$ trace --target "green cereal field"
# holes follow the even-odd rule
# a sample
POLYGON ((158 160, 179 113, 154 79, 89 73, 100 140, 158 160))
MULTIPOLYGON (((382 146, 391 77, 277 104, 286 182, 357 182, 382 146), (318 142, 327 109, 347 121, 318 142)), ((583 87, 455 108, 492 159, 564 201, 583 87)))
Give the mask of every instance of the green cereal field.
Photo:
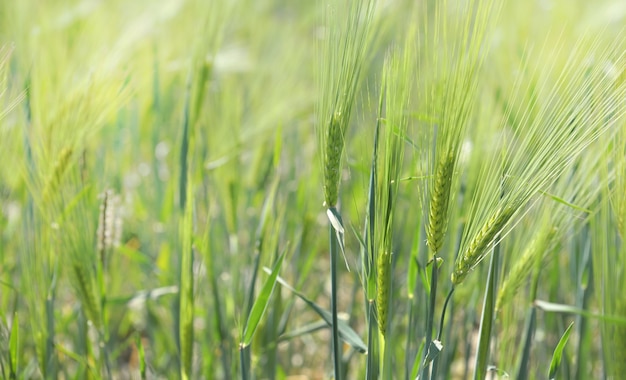
POLYGON ((5 0, 0 2, 0 379, 384 379, 626 379, 626 0, 5 0))

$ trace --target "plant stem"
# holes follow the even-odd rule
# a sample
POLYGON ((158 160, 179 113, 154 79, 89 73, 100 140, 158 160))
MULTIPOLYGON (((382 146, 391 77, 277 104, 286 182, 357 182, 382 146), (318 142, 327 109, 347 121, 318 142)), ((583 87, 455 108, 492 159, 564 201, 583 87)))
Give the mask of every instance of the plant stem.
POLYGON ((496 286, 496 274, 498 266, 499 250, 499 244, 497 244, 491 258, 487 281, 487 287, 484 299, 479 332, 479 343, 477 351, 474 378, 476 380, 484 378, 487 373, 487 363, 489 355, 489 348, 494 315, 496 286))
POLYGON ((366 379, 369 380, 373 380, 378 379, 379 371, 379 353, 377 324, 375 315, 376 313, 376 306, 374 300, 368 301, 368 305, 367 309, 368 313, 368 349, 367 356, 366 379))
POLYGON ((528 315, 526 321, 524 343, 522 351, 522 355, 517 369, 517 374, 516 378, 522 380, 528 379, 529 375, 529 370, 530 352, 532 344, 534 333, 536 321, 536 307, 531 306, 528 312, 528 315))
POLYGON ((335 380, 341 380, 341 348, 339 338, 337 302, 337 257, 339 253, 337 234, 332 224, 329 223, 330 259, 331 285, 331 304, 332 326, 332 345, 334 368, 335 380))
POLYGON ((431 274, 430 299, 426 327, 426 336, 422 368, 420 378, 426 380, 430 379, 430 363, 425 363, 428 356, 431 345, 432 337, 434 315, 434 311, 436 304, 436 299, 438 276, 437 254, 434 254, 431 263, 432 267, 431 274))
POLYGON ((244 347, 243 345, 239 347, 240 358, 241 370, 241 379, 244 380, 250 379, 250 375, 249 354, 250 346, 244 347))
POLYGON ((415 354, 411 348, 412 339, 414 334, 414 323, 415 317, 414 304, 413 299, 409 299, 408 306, 409 313, 408 318, 409 323, 408 328, 406 339, 405 352, 405 358, 404 356, 405 364, 405 380, 408 380, 414 363, 415 354))
MULTIPOLYGON (((441 316, 439 330, 437 336, 437 340, 441 342, 442 338, 443 328, 444 330, 444 324, 447 307, 452 297, 454 290, 454 285, 449 292, 445 300, 441 316)), ((439 361, 441 354, 433 360, 432 378, 436 380, 438 372, 439 361)))

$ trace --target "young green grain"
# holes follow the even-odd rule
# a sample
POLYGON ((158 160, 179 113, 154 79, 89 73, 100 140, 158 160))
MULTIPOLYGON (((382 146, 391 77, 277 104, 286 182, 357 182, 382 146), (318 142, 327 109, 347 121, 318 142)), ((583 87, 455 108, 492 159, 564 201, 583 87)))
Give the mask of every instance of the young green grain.
POLYGON ((60 185, 64 175, 69 167, 71 160, 73 151, 71 147, 64 147, 60 152, 55 162, 51 173, 46 181, 42 192, 43 196, 43 202, 48 203, 57 191, 60 185))
POLYGON ((455 156, 452 154, 443 154, 439 163, 435 176, 434 186, 431 192, 431 197, 429 205, 429 222, 427 230, 427 242, 432 254, 438 253, 443 243, 445 232, 447 225, 446 223, 450 198, 450 191, 455 163, 455 156))
MULTIPOLYGON (((378 294, 383 308, 391 308, 388 301, 392 279, 391 269, 394 232, 394 224, 399 195, 399 180, 402 172, 408 124, 408 118, 407 111, 410 106, 410 96, 411 86, 405 79, 413 75, 412 67, 414 58, 412 50, 412 46, 414 39, 414 31, 408 30, 403 48, 397 47, 392 51, 386 60, 383 75, 383 85, 381 91, 381 107, 384 98, 385 119, 383 124, 382 145, 379 168, 380 172, 378 195, 378 201, 379 231, 378 240, 380 247, 378 260, 379 272, 379 287, 378 294)), ((384 320, 381 326, 385 327, 384 320)), ((382 314, 387 314, 386 309, 382 314)))
POLYGON ((457 261, 453 272, 451 276, 451 281, 455 286, 461 284, 469 273, 485 256, 489 247, 498 234, 502 231, 516 211, 513 207, 505 207, 507 208, 498 209, 493 215, 478 232, 471 241, 466 249, 457 261))
POLYGON ((324 186, 325 204, 328 208, 336 206, 338 200, 340 176, 341 164, 341 160, 344 148, 344 141, 346 129, 346 120, 342 120, 341 112, 336 112, 332 117, 328 124, 325 141, 326 147, 324 150, 324 186))
POLYGON ((87 317, 96 327, 101 327, 101 322, 100 303, 96 294, 96 285, 94 282, 95 276, 85 268, 84 263, 80 262, 77 258, 72 258, 71 269, 73 276, 76 291, 78 295, 87 317))
POLYGON ((556 233, 556 229, 547 227, 541 229, 531 241, 522 254, 515 262, 513 266, 508 272, 504 278, 497 295, 495 307, 496 314, 505 305, 513 299, 525 281, 530 275, 534 267, 543 261, 549 248, 549 244, 556 233))
POLYGON ((389 252, 384 252, 379 258, 377 266, 377 309, 378 325, 380 333, 384 336, 386 335, 387 323, 387 317, 389 306, 389 297, 391 278, 391 258, 389 252))
POLYGON ((330 208, 336 206, 338 201, 342 157, 345 147, 345 137, 350 122, 363 67, 366 67, 369 37, 376 0, 353 2, 347 5, 340 2, 327 4, 325 26, 328 32, 320 47, 318 79, 321 89, 320 100, 317 105, 317 129, 321 154, 324 182, 323 180, 325 207, 330 208))

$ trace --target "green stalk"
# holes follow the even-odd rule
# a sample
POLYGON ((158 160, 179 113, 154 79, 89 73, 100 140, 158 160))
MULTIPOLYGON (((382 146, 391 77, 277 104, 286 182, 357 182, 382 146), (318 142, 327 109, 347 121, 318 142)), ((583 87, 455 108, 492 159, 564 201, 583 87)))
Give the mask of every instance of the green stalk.
POLYGON ((106 269, 106 265, 104 255, 98 262, 99 265, 97 269, 97 282, 99 283, 100 301, 100 325, 101 327, 98 332, 98 339, 99 349, 101 353, 101 359, 105 372, 105 377, 110 378, 111 376, 111 367, 108 349, 109 333, 107 325, 108 318, 107 311, 106 291, 107 287, 105 275, 106 269))
MULTIPOLYGON (((366 379, 378 379, 379 373, 379 357, 380 353, 379 350, 377 322, 377 307, 375 302, 376 294, 376 275, 375 277, 376 259, 374 245, 375 237, 376 221, 377 175, 378 171, 377 167, 379 139, 381 124, 380 117, 377 121, 374 136, 372 160, 370 170, 368 193, 368 205, 364 230, 364 238, 362 254, 362 267, 364 279, 365 300, 367 307, 368 339, 368 348, 366 370, 366 379)), ((379 114, 382 114, 383 103, 381 95, 379 106, 379 114)))
MULTIPOLYGON (((537 311, 535 307, 531 306, 528 312, 528 315, 526 319, 524 344, 521 357, 517 369, 517 374, 516 378, 522 380, 528 379, 529 375, 529 369, 530 353, 536 325, 536 315, 537 311)), ((541 255, 537 255, 532 277, 531 286, 529 297, 532 302, 536 299, 537 295, 539 280, 539 275, 541 271, 541 263, 542 265, 541 255)))
POLYGON ((194 294, 193 253, 193 189, 190 176, 191 172, 190 166, 191 162, 193 142, 192 128, 195 121, 190 109, 192 100, 192 81, 195 73, 193 67, 188 77, 185 95, 183 129, 179 162, 180 167, 179 178, 179 206, 181 215, 180 224, 180 245, 182 252, 179 260, 179 284, 177 326, 180 369, 180 377, 184 380, 192 378, 194 329, 193 325, 194 311, 194 294))
POLYGON ((411 297, 408 302, 409 313, 408 316, 408 329, 406 337, 405 350, 404 360, 405 362, 405 379, 408 380, 411 372, 412 367, 414 363, 414 354, 411 348, 412 338, 414 334, 415 309, 414 301, 411 297))
POLYGON ((250 347, 252 346, 247 346, 241 345, 239 349, 240 356, 241 370, 241 376, 242 380, 247 380, 251 378, 250 369, 250 347))
MULTIPOLYGON (((193 377, 192 369, 194 332, 193 321, 194 317, 193 254, 193 230, 193 222, 192 218, 193 210, 193 203, 187 203, 184 209, 184 213, 181 224, 181 247, 182 251, 181 255, 180 264, 179 307, 179 338, 181 374, 181 379, 189 379, 193 377)), ((188 183, 186 191, 188 200, 191 200, 191 183, 188 183)))
POLYGON ((367 355, 366 378, 368 380, 373 380, 378 379, 379 373, 379 354, 378 333, 376 319, 376 306, 374 301, 370 301, 367 308, 368 316, 368 350, 367 355))
MULTIPOLYGON (((580 235, 584 249, 582 253, 580 271, 577 277, 577 286, 578 290, 577 299, 577 306, 584 310, 588 309, 590 298, 593 293, 592 285, 593 283, 593 260, 591 254, 590 240, 588 237, 589 226, 587 224, 580 235)), ((591 345, 587 318, 577 315, 578 333, 579 338, 576 352, 577 358, 584 358, 589 357, 589 348, 591 345)), ((583 360, 577 360, 575 370, 575 379, 581 380, 589 376, 589 366, 587 362, 583 360)))
POLYGON ((54 347, 55 321, 54 314, 54 291, 56 287, 54 283, 51 287, 51 293, 46 300, 46 309, 47 333, 45 345, 45 358, 46 362, 43 368, 46 368, 45 377, 48 378, 56 378, 57 374, 57 362, 54 347))
POLYGON ((494 318, 495 301, 497 282, 496 278, 499 259, 499 244, 495 247, 491 258, 487 281, 487 287, 484 299, 479 334, 479 342, 476 359, 474 378, 476 380, 484 378, 487 373, 487 363, 489 356, 489 348, 494 318))
POLYGON ((526 320, 525 333, 524 343, 521 358, 517 370, 517 374, 516 379, 523 380, 528 379, 529 375, 529 371, 530 351, 532 344, 536 322, 536 307, 531 307, 528 312, 528 315, 526 320))
POLYGON ((331 285, 331 306, 332 328, 332 347, 334 368, 335 380, 341 380, 341 347, 339 337, 337 303, 338 298, 337 293, 338 284, 337 277, 337 261, 339 254, 339 244, 334 226, 330 222, 329 227, 329 240, 331 285))
POLYGON ((391 337, 387 335, 383 335, 379 330, 379 339, 380 351, 382 355, 379 354, 380 366, 379 373, 382 379, 389 379, 393 377, 392 368, 392 359, 391 354, 392 350, 388 349, 387 350, 387 346, 393 347, 393 343, 391 341, 391 337), (387 341, 389 338, 390 342, 387 341))
POLYGON ((430 363, 426 361, 430 353, 432 338, 434 316, 434 312, 436 304, 436 299, 438 276, 438 272, 439 270, 437 261, 438 257, 435 253, 431 263, 431 281, 429 303, 426 326, 426 335, 424 352, 421 372, 420 373, 420 379, 426 380, 430 379, 430 363))
POLYGON ((225 380, 231 378, 231 360, 230 353, 231 351, 230 338, 226 324, 219 287, 215 269, 213 265, 211 248, 207 245, 207 252, 205 256, 208 280, 211 286, 211 290, 214 312, 210 314, 212 318, 213 329, 217 332, 219 343, 219 347, 221 352, 220 356, 225 380))
MULTIPOLYGON (((439 330, 437 337, 437 341, 442 342, 443 332, 446 312, 450 301, 451 301, 454 290, 454 285, 449 292, 445 300, 440 321, 439 330)), ((438 372, 439 362, 441 355, 437 355, 435 358, 433 363, 432 376, 433 379, 437 379, 438 372)))

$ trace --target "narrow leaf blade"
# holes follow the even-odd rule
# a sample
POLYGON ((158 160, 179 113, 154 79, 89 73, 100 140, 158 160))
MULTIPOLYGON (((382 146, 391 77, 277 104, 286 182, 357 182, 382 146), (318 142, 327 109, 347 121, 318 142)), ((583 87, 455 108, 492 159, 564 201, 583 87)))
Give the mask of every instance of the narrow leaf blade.
POLYGON ((625 326, 626 326, 626 318, 612 315, 605 315, 592 312, 582 309, 577 308, 572 306, 548 302, 540 300, 535 300, 534 305, 543 311, 560 313, 580 315, 584 317, 596 319, 625 326))
POLYGON ((555 379, 557 371, 560 365, 564 349, 567 342, 569 338, 574 322, 571 322, 570 324, 560 339, 557 345, 553 354, 550 366, 549 375, 549 379, 555 379))
MULTIPOLYGON (((360 353, 367 353, 367 347, 359 335, 343 320, 339 319, 338 322, 339 334, 342 339, 360 353)), ((309 306, 330 326, 332 325, 332 317, 329 311, 325 310, 289 285, 285 280, 278 276, 276 281, 291 291, 309 306)), ((268 272, 269 271, 266 267, 264 271, 268 272)))
POLYGON ((276 263, 269 277, 264 284, 259 294, 252 307, 245 326, 242 340, 242 344, 244 347, 250 345, 256 329, 267 308, 270 298, 275 286, 280 269, 281 269, 285 253, 283 252, 276 263))
POLYGON ((12 379, 17 377, 19 361, 18 362, 19 354, 19 325, 17 316, 16 312, 13 319, 10 335, 9 349, 10 357, 10 368, 12 379))

